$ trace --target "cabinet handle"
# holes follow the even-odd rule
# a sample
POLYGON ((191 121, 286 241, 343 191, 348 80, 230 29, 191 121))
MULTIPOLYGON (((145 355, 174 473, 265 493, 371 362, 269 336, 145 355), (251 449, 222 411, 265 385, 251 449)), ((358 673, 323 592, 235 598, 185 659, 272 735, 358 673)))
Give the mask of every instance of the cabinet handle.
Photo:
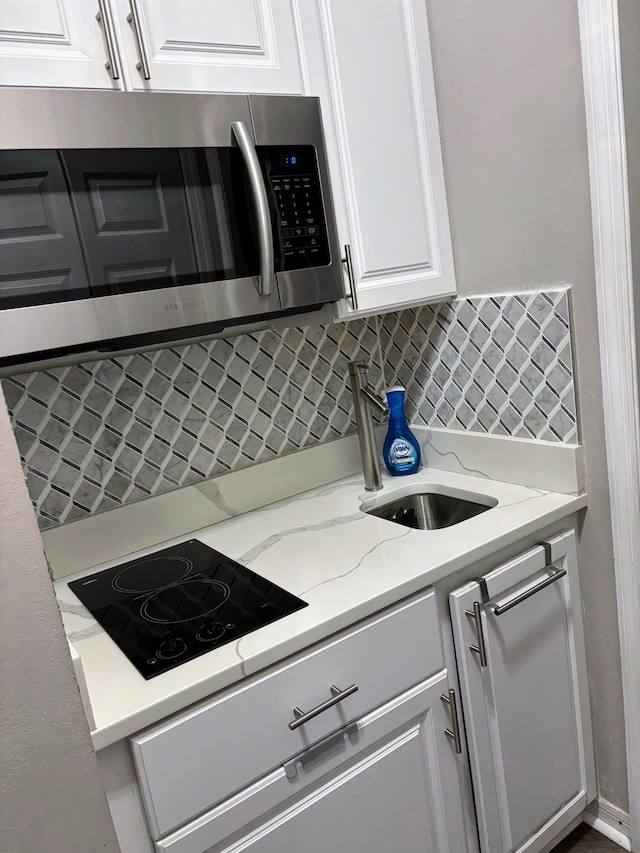
POLYGON ((346 734, 351 744, 357 742, 359 735, 359 723, 355 721, 322 739, 295 756, 282 765, 287 777, 291 780, 298 778, 298 762, 302 766, 303 770, 307 770, 307 764, 311 765, 320 759, 331 754, 333 750, 344 747, 346 734))
POLYGON ((354 274, 350 244, 345 244, 344 248, 345 252, 345 256, 340 260, 346 265, 347 271, 347 275, 349 280, 350 290, 348 296, 351 300, 352 304, 354 310, 359 310, 357 291, 355 284, 355 278, 354 274))
POLYGON ((145 80, 151 80, 150 70, 143 38, 138 8, 137 5, 137 0, 129 0, 131 12, 127 15, 127 21, 133 25, 138 46, 140 61, 136 63, 136 68, 141 71, 142 75, 145 80))
POLYGON ((548 567, 552 571, 551 575, 530 589, 516 596, 512 599, 501 605, 495 606, 491 605, 495 615, 500 615, 520 603, 524 601, 541 590, 568 574, 565 569, 559 569, 555 570, 548 567))
POLYGON ((106 7, 105 0, 98 0, 99 10, 95 16, 97 21, 103 24, 108 55, 108 59, 105 63, 105 67, 110 71, 113 80, 120 80, 120 74, 119 68, 109 13, 106 7))
POLYGON ((441 694, 441 700, 450 707, 451 715, 452 729, 445 729, 445 734, 453 741, 455 753, 462 754, 462 745, 458 718, 456 698, 454 689, 449 689, 448 694, 441 694))
POLYGON ((342 690, 334 685, 330 687, 332 697, 308 712, 304 712, 298 707, 293 708, 295 719, 288 724, 289 729, 293 731, 312 719, 340 702, 347 697, 358 691, 358 685, 354 683, 350 686, 342 690))
POLYGON ((473 645, 469 646, 470 650, 478 654, 481 667, 487 667, 488 664, 482 623, 481 619, 480 602, 473 602, 473 610, 465 610, 466 615, 473 619, 475 627, 477 639, 477 645, 473 645))
POLYGON ((259 295, 268 296, 273 293, 274 267, 274 256, 269 205, 265 183, 255 147, 250 133, 244 121, 236 121, 231 124, 232 131, 237 141, 246 167, 253 196, 258 225, 260 276, 258 291, 259 295))

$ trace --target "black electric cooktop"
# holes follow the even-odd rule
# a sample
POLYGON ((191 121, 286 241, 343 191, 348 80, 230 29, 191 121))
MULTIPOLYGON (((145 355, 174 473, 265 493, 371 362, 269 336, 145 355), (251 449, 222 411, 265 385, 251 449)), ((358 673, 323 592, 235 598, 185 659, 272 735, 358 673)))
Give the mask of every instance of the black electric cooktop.
POLYGON ((306 606, 305 602, 199 541, 194 539, 71 582, 69 586, 145 679, 149 679, 306 606))

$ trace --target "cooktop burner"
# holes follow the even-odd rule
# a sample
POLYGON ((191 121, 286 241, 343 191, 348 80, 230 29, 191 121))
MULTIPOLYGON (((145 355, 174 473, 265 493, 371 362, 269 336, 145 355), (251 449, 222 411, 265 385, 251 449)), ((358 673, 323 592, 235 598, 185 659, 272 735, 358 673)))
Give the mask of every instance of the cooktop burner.
POLYGON ((70 582, 69 586, 146 680, 304 607, 306 603, 226 556, 195 539, 70 582))

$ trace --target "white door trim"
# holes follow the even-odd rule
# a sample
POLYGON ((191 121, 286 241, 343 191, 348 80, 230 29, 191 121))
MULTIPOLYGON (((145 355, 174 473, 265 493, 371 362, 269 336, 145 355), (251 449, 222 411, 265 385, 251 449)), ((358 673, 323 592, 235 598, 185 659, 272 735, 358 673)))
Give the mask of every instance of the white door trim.
POLYGON ((640 422, 639 418, 627 174, 617 6, 616 0, 578 0, 582 50, 590 172, 598 316, 606 438, 623 683, 632 845, 635 850, 640 842, 640 626, 638 603, 640 597, 640 505, 640 422))

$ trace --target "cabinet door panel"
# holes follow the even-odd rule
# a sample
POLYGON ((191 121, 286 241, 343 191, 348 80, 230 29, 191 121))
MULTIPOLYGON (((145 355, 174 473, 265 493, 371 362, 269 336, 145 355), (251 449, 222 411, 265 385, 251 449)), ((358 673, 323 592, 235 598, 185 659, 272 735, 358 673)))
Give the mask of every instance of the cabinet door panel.
POLYGON ((363 850, 384 851, 399 849, 406 853, 436 853, 445 849, 438 844, 437 830, 428 806, 433 797, 425 778, 423 763, 433 748, 432 742, 425 744, 426 756, 420 743, 420 729, 416 727, 375 753, 371 758, 333 780, 317 792, 245 841, 226 849, 230 852, 245 850, 257 853, 281 853, 285 850, 303 850, 307 853, 326 853, 328 846, 346 853, 358 853, 363 850))
POLYGON ((102 24, 95 18, 99 3, 85 0, 38 0, 32 3, 21 0, 3 0, 0 10, 0 85, 25 86, 104 88, 119 88, 119 81, 114 80, 105 65, 108 56, 102 24))
POLYGON ((179 4, 173 0, 137 0, 141 27, 141 37, 149 62, 150 80, 146 82, 137 67, 140 48, 131 25, 125 20, 130 10, 129 0, 117 0, 120 32, 127 57, 131 86, 135 89, 145 89, 296 94, 302 91, 294 22, 289 0, 183 0, 179 4))
POLYGON ((550 577, 541 546, 484 577, 491 603, 483 602, 480 584, 474 581, 450 595, 456 651, 461 671, 461 686, 483 850, 526 851, 530 853, 543 849, 547 842, 584 808, 593 780, 588 702, 584 685, 584 657, 578 595, 573 595, 571 576, 576 574, 574 534, 567 534, 552 541, 553 564, 567 569, 568 573, 499 615, 494 612, 494 605, 507 603, 550 577), (481 604, 480 616, 487 657, 487 667, 481 666, 479 654, 469 647, 479 645, 476 625, 472 615, 475 601, 481 604))
POLYGON ((321 95, 334 182, 342 181, 335 194, 342 242, 350 244, 359 310, 369 313, 377 308, 421 302, 455 292, 452 256, 425 3, 414 0, 315 0, 315 4, 299 3, 305 41, 305 55, 310 79, 310 94, 321 95), (321 31, 323 49, 314 46, 313 35, 321 31))

